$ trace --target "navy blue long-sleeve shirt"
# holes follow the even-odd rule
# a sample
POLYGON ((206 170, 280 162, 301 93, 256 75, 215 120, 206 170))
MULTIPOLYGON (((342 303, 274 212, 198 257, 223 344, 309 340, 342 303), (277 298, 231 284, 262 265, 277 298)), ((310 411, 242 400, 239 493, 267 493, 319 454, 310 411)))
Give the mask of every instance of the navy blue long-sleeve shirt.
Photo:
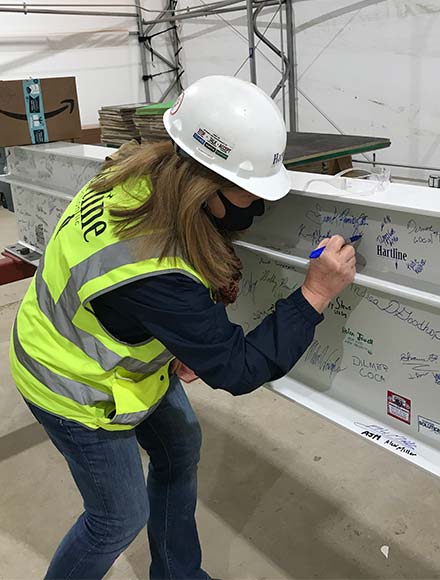
POLYGON ((206 287, 183 274, 169 273, 129 283, 94 299, 92 305, 95 313, 101 323, 115 338, 130 344, 142 343, 152 336, 161 341, 171 353, 191 369, 211 387, 225 390, 235 395, 249 393, 265 383, 283 376, 292 368, 311 343, 316 325, 324 318, 306 300, 299 289, 285 299, 279 300, 273 313, 269 315, 252 331, 245 335, 242 327, 229 321, 223 304, 213 302, 206 287))

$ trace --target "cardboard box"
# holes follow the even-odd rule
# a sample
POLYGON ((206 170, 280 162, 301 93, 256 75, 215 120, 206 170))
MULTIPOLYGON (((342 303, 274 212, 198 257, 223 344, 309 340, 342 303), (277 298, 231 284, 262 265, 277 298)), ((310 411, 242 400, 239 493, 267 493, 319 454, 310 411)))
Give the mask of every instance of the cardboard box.
POLYGON ((61 77, 55 78, 0 81, 0 147, 41 143, 76 138, 81 134, 81 128, 76 87, 75 77, 61 77))
POLYGON ((87 125, 82 127, 79 137, 72 139, 73 142, 81 144, 90 144, 99 145, 101 142, 101 129, 99 125, 87 125))

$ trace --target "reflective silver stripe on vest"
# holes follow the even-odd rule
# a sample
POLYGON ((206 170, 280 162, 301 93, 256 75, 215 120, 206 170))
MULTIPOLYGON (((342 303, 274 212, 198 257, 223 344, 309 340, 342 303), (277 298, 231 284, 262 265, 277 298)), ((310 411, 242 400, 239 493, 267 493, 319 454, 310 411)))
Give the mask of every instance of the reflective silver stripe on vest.
MULTIPOLYGON (((81 304, 77 290, 87 282, 118 267, 137 261, 133 256, 134 239, 115 243, 102 249, 83 261, 71 268, 71 275, 56 304, 42 276, 44 268, 44 255, 41 259, 35 278, 38 301, 40 309, 53 324, 58 332, 64 337, 75 344, 90 357, 99 363, 102 368, 108 371, 119 365, 129 371, 147 375, 152 374, 169 361, 174 356, 166 349, 154 359, 147 363, 132 357, 121 357, 103 344, 92 335, 76 327, 72 321, 81 304)), ((149 273, 136 277, 136 279, 174 271, 186 274, 185 270, 175 269, 149 273)), ((196 277, 189 273, 190 277, 200 282, 196 277)))
MULTIPOLYGON (((148 363, 134 358, 128 357, 121 358, 120 356, 107 349, 99 342, 100 347, 99 351, 105 350, 106 353, 112 353, 116 358, 116 362, 111 366, 104 370, 112 370, 116 367, 119 366, 129 371, 147 376, 154 374, 156 372, 174 357, 167 348, 148 363)), ((103 368, 105 368, 103 364, 103 358, 99 359, 96 359, 103 368)), ((110 360, 107 357, 107 362, 110 360)))
POLYGON ((46 367, 38 362, 27 354, 20 343, 17 331, 17 323, 15 323, 13 329, 13 343, 15 354, 18 360, 27 371, 54 393, 61 395, 83 405, 87 405, 92 406, 99 402, 112 402, 113 398, 110 394, 104 393, 87 385, 67 378, 51 371, 46 367))
POLYGON ((136 426, 140 423, 146 418, 151 415, 154 410, 158 407, 161 401, 161 400, 155 404, 147 410, 132 413, 122 414, 118 414, 111 420, 111 424, 115 424, 136 426))

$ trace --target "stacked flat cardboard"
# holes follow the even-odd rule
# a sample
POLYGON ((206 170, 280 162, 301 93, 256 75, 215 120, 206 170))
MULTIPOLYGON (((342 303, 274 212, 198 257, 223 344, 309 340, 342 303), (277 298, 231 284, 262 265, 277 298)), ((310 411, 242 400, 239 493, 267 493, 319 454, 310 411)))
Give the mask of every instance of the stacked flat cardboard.
POLYGON ((169 102, 146 105, 142 107, 138 108, 133 118, 142 142, 142 143, 146 143, 163 139, 169 138, 164 126, 162 118, 165 111, 172 107, 175 101, 169 101, 169 102))
POLYGON ((134 139, 140 140, 140 136, 137 128, 133 120, 133 116, 137 109, 144 104, 132 104, 102 107, 99 112, 99 118, 101 129, 101 142, 108 145, 114 145, 119 146, 134 139))

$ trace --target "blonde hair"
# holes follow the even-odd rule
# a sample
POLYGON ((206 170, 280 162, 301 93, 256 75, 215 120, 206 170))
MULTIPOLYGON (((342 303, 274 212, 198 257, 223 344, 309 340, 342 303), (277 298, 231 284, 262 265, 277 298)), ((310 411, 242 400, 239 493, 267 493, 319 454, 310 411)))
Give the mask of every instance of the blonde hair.
POLYGON ((139 260, 148 250, 148 238, 154 230, 154 244, 161 248, 161 258, 183 256, 197 272, 203 276, 214 290, 227 286, 236 276, 241 265, 232 248, 231 239, 220 233, 211 221, 203 207, 217 191, 230 184, 230 182, 188 157, 182 157, 175 152, 172 142, 167 140, 145 145, 132 145, 121 149, 105 163, 101 172, 93 182, 91 186, 94 191, 100 192, 107 191, 119 184, 126 183, 125 189, 129 192, 129 180, 146 177, 150 180, 152 193, 146 200, 134 207, 131 199, 129 208, 119 207, 111 210, 116 233, 122 238, 137 236, 144 236, 139 252, 139 260))

